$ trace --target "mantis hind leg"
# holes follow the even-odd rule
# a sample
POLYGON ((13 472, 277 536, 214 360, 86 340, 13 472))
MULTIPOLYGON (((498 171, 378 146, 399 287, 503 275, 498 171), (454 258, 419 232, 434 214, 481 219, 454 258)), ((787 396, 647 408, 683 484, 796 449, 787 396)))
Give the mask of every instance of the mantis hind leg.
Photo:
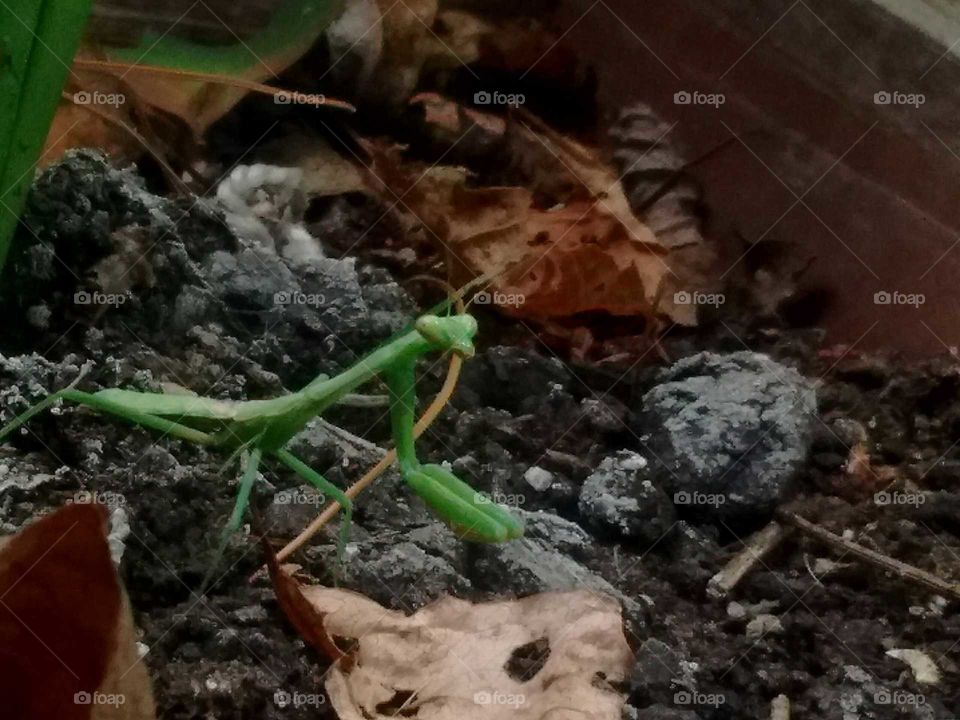
POLYGON ((65 391, 61 391, 52 394, 29 408, 0 429, 0 442, 11 433, 28 422, 31 418, 54 404, 64 396, 65 391))
POLYGON ((327 495, 333 497, 343 510, 343 518, 338 536, 337 551, 338 565, 342 566, 346 544, 349 537, 349 531, 352 520, 353 503, 351 499, 340 489, 286 450, 281 449, 275 452, 276 457, 289 468, 327 495))
POLYGON ((62 399, 70 401, 103 412, 111 414, 139 425, 163 432, 175 437, 200 444, 209 445, 215 442, 214 436, 169 419, 141 412, 132 407, 99 397, 96 393, 89 393, 68 388, 52 394, 19 415, 0 430, 0 441, 27 422, 33 417, 62 399))
POLYGON ((239 528, 242 522, 243 516, 248 506, 253 485, 257 477, 262 454, 260 448, 253 448, 248 456, 231 516, 221 535, 218 547, 201 587, 201 595, 208 588, 213 575, 223 556, 230 538, 239 528))

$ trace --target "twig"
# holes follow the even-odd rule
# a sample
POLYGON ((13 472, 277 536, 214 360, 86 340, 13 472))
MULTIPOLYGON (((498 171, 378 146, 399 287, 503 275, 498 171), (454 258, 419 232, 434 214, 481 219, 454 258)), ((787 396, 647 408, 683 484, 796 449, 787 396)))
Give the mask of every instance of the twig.
POLYGON ((378 395, 348 394, 338 400, 336 404, 340 406, 359 408, 378 408, 389 407, 390 403, 389 396, 384 394, 378 395))
POLYGON ((163 153, 151 144, 138 130, 121 119, 102 109, 93 105, 79 103, 73 94, 62 92, 63 99, 96 116, 104 122, 118 129, 127 134, 149 155, 157 162, 167 180, 175 190, 185 197, 189 197, 193 194, 190 189, 168 164, 163 153))
POLYGON ((148 65, 142 65, 105 60, 78 58, 74 60, 74 65, 82 69, 113 72, 122 71, 125 75, 132 72, 178 77, 182 79, 206 82, 218 85, 236 87, 247 91, 284 99, 288 102, 308 104, 317 107, 328 107, 355 113, 355 107, 349 103, 319 94, 308 94, 291 91, 240 78, 206 72, 148 65))
POLYGON ((845 554, 849 554, 862 561, 893 573, 903 579, 924 587, 933 592, 960 600, 960 583, 951 583, 923 570, 872 550, 852 541, 839 536, 809 521, 793 512, 780 511, 776 514, 780 520, 791 525, 807 535, 845 554))
POLYGON ((771 521, 768 525, 748 539, 744 547, 735 557, 730 560, 724 568, 709 580, 706 593, 715 600, 724 598, 757 563, 777 546, 791 531, 775 521, 771 521))
POLYGON ((378 445, 354 434, 319 417, 318 424, 337 439, 355 449, 363 450, 381 456, 385 455, 387 451, 383 449, 378 445))

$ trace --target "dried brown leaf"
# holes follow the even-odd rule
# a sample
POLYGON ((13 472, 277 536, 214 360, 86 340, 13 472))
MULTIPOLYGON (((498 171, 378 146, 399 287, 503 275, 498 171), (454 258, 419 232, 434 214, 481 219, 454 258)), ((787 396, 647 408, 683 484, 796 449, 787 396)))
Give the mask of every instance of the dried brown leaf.
POLYGON ((332 662, 344 657, 344 653, 340 650, 325 629, 323 613, 318 611, 307 599, 303 592, 304 588, 285 567, 280 566, 268 541, 264 539, 262 543, 267 557, 267 566, 279 606, 288 620, 300 636, 317 651, 332 662))
POLYGON ((106 537, 104 507, 97 505, 73 504, 35 522, 4 543, 0 551, 0 687, 5 716, 67 720, 148 720, 155 715, 147 670, 138 659, 133 622, 129 604, 114 570, 106 537))
POLYGON ((467 172, 461 168, 438 166, 419 173, 399 159, 399 150, 368 143, 367 152, 374 158, 373 175, 385 188, 385 200, 402 197, 404 203, 447 251, 456 282, 486 275, 493 276, 493 301, 503 295, 500 311, 542 321, 597 311, 623 316, 641 316, 652 319, 659 312, 678 322, 692 324, 695 320, 691 307, 666 301, 660 304, 663 283, 670 270, 665 258, 667 252, 648 229, 631 215, 624 218, 624 198, 614 190, 606 193, 604 172, 582 160, 580 187, 561 207, 543 208, 538 205, 531 190, 521 187, 469 187, 467 172))
POLYGON ((310 587, 302 590, 331 634, 358 638, 356 657, 331 667, 325 687, 335 710, 343 720, 377 720, 398 715, 423 720, 564 720, 617 720, 625 697, 610 684, 624 681, 631 663, 631 653, 624 636, 620 607, 615 600, 584 590, 544 593, 521 599, 474 604, 447 596, 407 617, 356 593, 340 589, 310 587))

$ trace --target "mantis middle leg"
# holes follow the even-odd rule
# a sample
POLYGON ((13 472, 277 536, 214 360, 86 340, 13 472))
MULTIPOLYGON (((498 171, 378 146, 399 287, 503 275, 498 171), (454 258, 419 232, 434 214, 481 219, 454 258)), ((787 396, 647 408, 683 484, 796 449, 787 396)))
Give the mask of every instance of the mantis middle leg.
POLYGON ((243 516, 248 506, 253 485, 257 477, 260 463, 262 456, 262 451, 257 447, 253 447, 247 458, 233 510, 227 524, 224 528, 217 550, 201 586, 201 595, 207 589, 215 571, 223 556, 230 538, 239 528, 242 522, 243 516))
POLYGON ((333 497, 343 510, 343 518, 338 537, 338 548, 337 552, 338 562, 342 563, 351 525, 353 505, 352 500, 340 489, 286 450, 280 449, 275 452, 275 456, 288 467, 300 476, 325 494, 333 497))

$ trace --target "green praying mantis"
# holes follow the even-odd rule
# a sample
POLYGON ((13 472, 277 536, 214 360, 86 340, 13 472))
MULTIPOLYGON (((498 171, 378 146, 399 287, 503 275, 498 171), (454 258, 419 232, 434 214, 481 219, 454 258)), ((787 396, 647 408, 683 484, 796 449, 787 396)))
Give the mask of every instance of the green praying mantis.
POLYGON ((477 324, 474 317, 466 313, 443 316, 429 314, 419 317, 410 330, 395 337, 335 377, 320 375, 300 391, 267 400, 227 401, 201 397, 111 389, 90 393, 74 389, 77 381, 24 411, 0 430, 0 441, 41 411, 64 399, 183 440, 246 455, 236 500, 222 537, 217 559, 221 556, 228 539, 241 525, 261 463, 266 458, 277 460, 322 492, 337 500, 343 515, 338 541, 338 557, 342 558, 354 508, 351 500, 343 491, 284 448, 307 423, 368 381, 380 376, 389 390, 391 424, 401 476, 411 490, 427 504, 434 514, 464 540, 483 543, 498 543, 521 537, 524 526, 506 509, 490 501, 441 465, 420 463, 415 448, 414 424, 416 395, 415 367, 418 359, 429 352, 452 352, 466 359, 473 355, 477 324))

